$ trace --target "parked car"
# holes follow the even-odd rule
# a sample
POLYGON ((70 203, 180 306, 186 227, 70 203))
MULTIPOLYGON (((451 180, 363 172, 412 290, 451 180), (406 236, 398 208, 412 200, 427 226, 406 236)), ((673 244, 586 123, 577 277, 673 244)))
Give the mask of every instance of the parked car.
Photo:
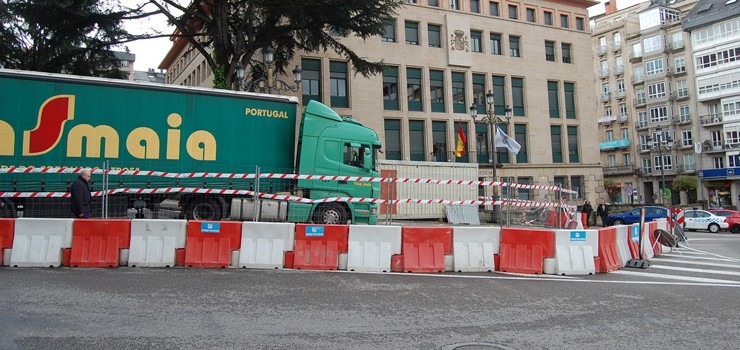
MULTIPOLYGON (((624 213, 613 214, 607 218, 607 225, 618 225, 639 223, 640 219, 640 212, 641 208, 636 208, 624 213)), ((659 219, 667 218, 669 214, 669 210, 665 207, 653 206, 645 206, 645 221, 647 222, 659 219)))
POLYGON ((708 210, 715 215, 725 217, 725 219, 728 223, 729 227, 729 231, 733 233, 740 233, 740 212, 733 210, 719 209, 714 210, 708 210))
POLYGON ((688 210, 684 212, 684 228, 691 231, 702 230, 707 230, 713 233, 717 233, 722 229, 727 229, 729 225, 725 217, 719 216, 716 215, 704 210, 688 210))

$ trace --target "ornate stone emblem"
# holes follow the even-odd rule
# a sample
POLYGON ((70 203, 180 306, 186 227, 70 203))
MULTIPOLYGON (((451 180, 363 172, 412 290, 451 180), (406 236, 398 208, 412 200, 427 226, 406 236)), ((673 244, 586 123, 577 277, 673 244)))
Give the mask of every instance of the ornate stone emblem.
POLYGON ((466 36, 464 31, 457 29, 459 30, 455 30, 451 36, 451 42, 450 44, 451 50, 464 51, 469 52, 469 46, 468 37, 466 36))

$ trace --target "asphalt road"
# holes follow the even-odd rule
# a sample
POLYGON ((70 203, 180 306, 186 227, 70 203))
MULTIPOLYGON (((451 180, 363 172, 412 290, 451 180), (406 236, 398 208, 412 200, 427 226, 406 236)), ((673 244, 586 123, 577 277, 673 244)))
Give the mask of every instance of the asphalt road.
POLYGON ((654 258, 650 269, 628 269, 592 276, 524 276, 495 273, 465 274, 409 274, 230 269, 155 269, 133 268, 101 269, 61 268, 50 269, 0 268, 0 349, 466 349, 737 349, 740 339, 737 331, 740 319, 740 235, 689 233, 690 244, 680 251, 654 258))

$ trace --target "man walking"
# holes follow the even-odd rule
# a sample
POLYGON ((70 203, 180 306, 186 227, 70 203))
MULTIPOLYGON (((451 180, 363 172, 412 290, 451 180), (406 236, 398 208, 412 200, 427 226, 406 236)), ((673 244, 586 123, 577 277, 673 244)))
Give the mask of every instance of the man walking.
POLYGON ((89 182, 91 175, 90 169, 83 169, 77 179, 73 183, 71 187, 72 213, 74 218, 89 218, 91 211, 91 193, 88 182, 89 182))
POLYGON ((606 224, 608 216, 608 206, 606 205, 604 200, 603 199, 597 208, 596 213, 601 219, 602 223, 602 227, 606 227, 606 224))

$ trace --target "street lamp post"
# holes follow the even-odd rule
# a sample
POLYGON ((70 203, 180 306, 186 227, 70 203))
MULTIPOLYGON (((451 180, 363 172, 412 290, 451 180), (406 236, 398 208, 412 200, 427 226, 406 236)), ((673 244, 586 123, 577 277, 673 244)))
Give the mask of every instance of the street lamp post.
POLYGON ((288 91, 297 92, 300 86, 302 80, 301 73, 301 69, 296 65, 292 72, 295 85, 286 82, 279 79, 275 79, 273 70, 274 52, 271 47, 267 47, 264 51, 264 62, 259 64, 263 66, 262 72, 262 76, 256 77, 249 83, 244 83, 246 67, 240 63, 237 65, 236 72, 240 90, 243 86, 246 91, 268 93, 288 91))
POLYGON ((661 190, 661 204, 665 206, 666 205, 665 186, 665 175, 664 170, 665 162, 663 158, 663 154, 662 152, 663 146, 662 133, 662 129, 659 125, 656 129, 657 144, 659 155, 660 164, 661 182, 660 186, 661 190))
POLYGON ((492 167, 492 175, 494 182, 496 179, 496 175, 497 153, 495 149, 495 139, 494 141, 495 131, 494 126, 504 125, 508 125, 512 117, 512 109, 506 106, 505 111, 505 115, 506 121, 495 115, 494 110, 494 93, 490 90, 485 94, 488 109, 486 115, 478 119, 476 101, 469 107, 471 116, 475 125, 476 124, 487 125, 489 132, 489 139, 490 143, 489 154, 489 162, 492 167))

